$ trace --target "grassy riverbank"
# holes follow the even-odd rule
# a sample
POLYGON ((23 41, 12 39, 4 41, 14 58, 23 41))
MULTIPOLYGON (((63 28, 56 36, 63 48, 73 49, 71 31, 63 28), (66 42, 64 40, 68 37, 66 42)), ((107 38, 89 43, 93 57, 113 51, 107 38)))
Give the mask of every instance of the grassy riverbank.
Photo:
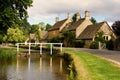
POLYGON ((64 53, 69 53, 72 57, 74 60, 75 68, 76 66, 77 76, 78 80, 120 80, 120 67, 119 67, 112 63, 101 58, 91 54, 83 52, 73 50, 69 49, 64 49, 64 51, 63 49, 64 53))
POLYGON ((8 60, 14 58, 15 57, 17 53, 16 54, 16 49, 14 48, 0 48, 0 59, 8 60))

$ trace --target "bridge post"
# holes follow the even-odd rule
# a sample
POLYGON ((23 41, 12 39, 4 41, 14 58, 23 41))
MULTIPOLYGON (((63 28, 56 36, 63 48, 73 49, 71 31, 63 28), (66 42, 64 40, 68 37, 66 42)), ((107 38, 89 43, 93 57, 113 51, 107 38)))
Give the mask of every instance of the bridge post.
POLYGON ((30 47, 31 43, 29 43, 29 56, 30 54, 30 47))
POLYGON ((61 44, 61 54, 62 52, 62 42, 61 44))
POLYGON ((51 45, 51 49, 50 53, 52 56, 52 43, 50 43, 51 45))
POLYGON ((40 55, 42 55, 42 42, 40 45, 40 55))
POLYGON ((17 52, 19 52, 19 43, 17 43, 17 52))

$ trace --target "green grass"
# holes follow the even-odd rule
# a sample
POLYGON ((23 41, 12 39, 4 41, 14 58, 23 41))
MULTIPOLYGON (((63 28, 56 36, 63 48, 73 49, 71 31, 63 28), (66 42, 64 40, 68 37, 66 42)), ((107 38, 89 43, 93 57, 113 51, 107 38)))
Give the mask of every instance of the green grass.
POLYGON ((14 58, 15 57, 17 53, 16 54, 16 49, 14 48, 0 48, 0 59, 2 59, 7 60, 8 58, 8 60, 14 58))
POLYGON ((80 68, 80 66, 84 66, 84 69, 86 70, 82 70, 78 69, 80 71, 76 71, 78 72, 79 80, 120 80, 120 67, 117 66, 112 63, 101 58, 91 54, 83 52, 72 50, 68 49, 64 49, 64 51, 74 56, 73 59, 78 60, 73 62, 75 62, 76 65, 77 63, 76 69, 79 68, 80 68), (85 77, 83 74, 84 73, 86 72, 87 76, 86 76, 88 78, 81 78, 80 74, 81 75, 83 75, 82 77, 85 77), (79 67, 78 64, 80 64, 80 65, 79 67), (76 58, 78 59, 75 59, 76 58), (82 72, 83 71, 85 72, 82 72))

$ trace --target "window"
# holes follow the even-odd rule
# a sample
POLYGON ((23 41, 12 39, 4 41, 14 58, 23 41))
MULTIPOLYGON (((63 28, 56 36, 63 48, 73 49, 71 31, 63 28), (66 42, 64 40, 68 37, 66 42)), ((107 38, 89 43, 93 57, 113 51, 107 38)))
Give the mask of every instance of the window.
POLYGON ((106 40, 108 40, 108 36, 106 34, 103 38, 106 40))

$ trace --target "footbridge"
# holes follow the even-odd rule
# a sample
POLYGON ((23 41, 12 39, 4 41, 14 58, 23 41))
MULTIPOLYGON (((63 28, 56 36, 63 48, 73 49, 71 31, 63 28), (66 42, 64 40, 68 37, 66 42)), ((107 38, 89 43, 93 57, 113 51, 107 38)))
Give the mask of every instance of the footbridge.
POLYGON ((53 50, 52 52, 53 48, 53 45, 60 45, 60 50, 62 53, 62 47, 63 43, 19 43, 15 44, 17 45, 17 52, 19 52, 19 49, 20 45, 28 45, 28 49, 29 47, 28 51, 28 55, 32 54, 31 53, 31 45, 36 45, 40 46, 40 55, 42 55, 42 49, 43 45, 50 45, 50 53, 52 56, 53 50))

